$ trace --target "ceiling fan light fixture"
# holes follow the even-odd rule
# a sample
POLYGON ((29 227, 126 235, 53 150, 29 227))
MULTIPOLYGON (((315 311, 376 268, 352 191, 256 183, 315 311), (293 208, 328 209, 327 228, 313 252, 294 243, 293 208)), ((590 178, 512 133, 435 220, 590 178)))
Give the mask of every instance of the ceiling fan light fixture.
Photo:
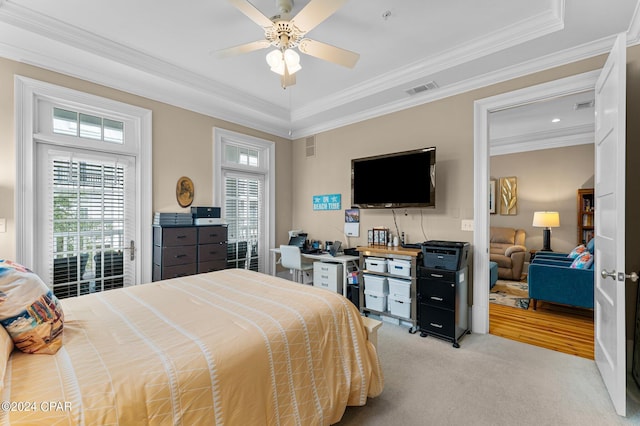
POLYGON ((280 75, 284 75, 285 63, 286 62, 288 73, 291 75, 298 71, 302 68, 300 64, 300 57, 296 52, 291 49, 286 49, 283 54, 280 50, 273 50, 266 55, 266 60, 272 71, 280 75))

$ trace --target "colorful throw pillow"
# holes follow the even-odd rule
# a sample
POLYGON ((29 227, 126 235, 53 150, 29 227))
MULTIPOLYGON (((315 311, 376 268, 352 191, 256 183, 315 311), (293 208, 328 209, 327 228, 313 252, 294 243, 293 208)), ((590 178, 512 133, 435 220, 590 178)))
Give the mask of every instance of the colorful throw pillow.
POLYGON ((0 260, 0 323, 10 335, 16 347, 24 353, 55 354, 62 345, 62 336, 64 315, 60 303, 51 291, 37 275, 21 265, 7 260, 0 260))
POLYGON ((581 269, 588 269, 592 266, 594 258, 592 254, 587 251, 588 252, 585 252, 581 255, 574 259, 574 260, 570 266, 570 268, 581 269))
POLYGON ((576 258, 577 258, 584 253, 588 251, 586 247, 582 244, 580 244, 571 251, 567 257, 575 259, 576 258))

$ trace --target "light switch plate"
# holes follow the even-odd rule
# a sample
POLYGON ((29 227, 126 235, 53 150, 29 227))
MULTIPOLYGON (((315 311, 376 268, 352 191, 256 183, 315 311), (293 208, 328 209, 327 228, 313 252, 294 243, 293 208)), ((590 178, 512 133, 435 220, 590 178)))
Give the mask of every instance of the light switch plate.
POLYGON ((462 220, 461 223, 461 230, 464 231, 473 231, 474 229, 474 221, 472 220, 462 220))
POLYGON ((6 218, 0 218, 0 233, 6 233, 6 218))

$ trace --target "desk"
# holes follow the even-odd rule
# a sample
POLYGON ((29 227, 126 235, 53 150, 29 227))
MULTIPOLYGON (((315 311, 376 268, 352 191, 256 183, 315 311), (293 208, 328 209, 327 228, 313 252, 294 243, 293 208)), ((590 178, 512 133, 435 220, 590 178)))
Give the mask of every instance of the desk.
MULTIPOLYGON (((359 256, 347 255, 332 256, 328 253, 309 254, 301 253, 302 256, 311 260, 329 263, 341 263, 343 267, 343 284, 342 293, 346 298, 347 292, 347 275, 349 262, 352 262, 358 269, 359 256)), ((278 262, 277 258, 280 253, 280 248, 270 249, 272 261, 271 270, 271 275, 276 275, 276 266, 278 262)))

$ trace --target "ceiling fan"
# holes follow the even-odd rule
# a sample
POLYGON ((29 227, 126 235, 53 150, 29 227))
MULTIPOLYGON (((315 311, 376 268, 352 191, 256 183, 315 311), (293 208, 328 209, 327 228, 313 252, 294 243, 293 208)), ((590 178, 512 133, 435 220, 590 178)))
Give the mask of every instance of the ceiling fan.
POLYGON ((268 48, 272 46, 276 48, 267 55, 267 62, 273 71, 281 75, 281 84, 283 88, 296 84, 295 73, 301 69, 299 57, 294 48, 305 54, 350 68, 354 67, 359 58, 360 54, 304 37, 306 34, 338 10, 348 0, 312 0, 297 14, 291 18, 290 13, 293 7, 293 0, 276 0, 276 5, 281 13, 271 18, 267 17, 247 0, 228 0, 239 10, 265 30, 265 39, 252 42, 217 51, 218 56, 225 57, 237 55, 268 48))

